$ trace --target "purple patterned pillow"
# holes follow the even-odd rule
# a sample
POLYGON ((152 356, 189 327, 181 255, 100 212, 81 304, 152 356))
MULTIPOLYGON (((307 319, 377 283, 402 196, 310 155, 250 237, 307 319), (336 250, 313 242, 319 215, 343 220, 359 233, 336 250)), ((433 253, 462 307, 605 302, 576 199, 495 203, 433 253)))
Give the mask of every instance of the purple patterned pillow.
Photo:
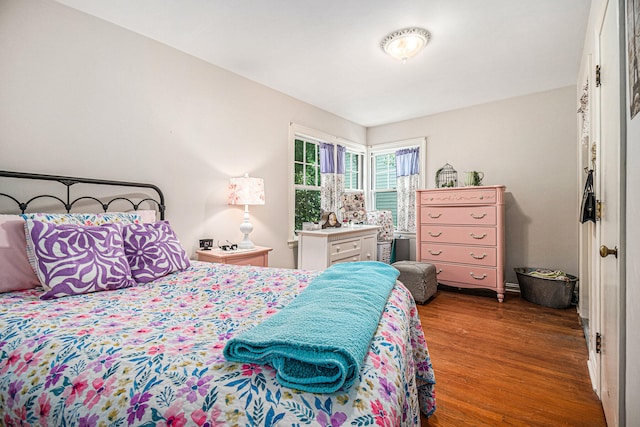
POLYGON ((140 283, 146 283, 176 271, 183 270, 190 266, 189 260, 168 221, 160 221, 154 223, 125 225, 123 231, 125 253, 130 266, 133 278, 140 283))
POLYGON ((107 224, 100 226, 85 226, 49 223, 27 219, 26 224, 26 239, 35 257, 36 265, 36 274, 46 291, 40 299, 49 299, 78 294, 129 287, 136 284, 131 275, 131 271, 124 253, 121 224, 107 224))

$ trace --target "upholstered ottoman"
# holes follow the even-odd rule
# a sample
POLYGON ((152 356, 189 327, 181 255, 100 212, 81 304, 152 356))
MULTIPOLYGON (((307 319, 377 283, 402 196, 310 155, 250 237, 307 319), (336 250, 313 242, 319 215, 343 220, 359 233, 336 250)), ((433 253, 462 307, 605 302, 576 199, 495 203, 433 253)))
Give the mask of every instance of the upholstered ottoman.
POLYGON ((424 303, 437 292, 437 284, 436 269, 434 265, 429 263, 412 261, 400 261, 392 264, 392 266, 399 270, 400 274, 398 280, 404 284, 409 290, 413 296, 414 300, 419 303, 424 303))

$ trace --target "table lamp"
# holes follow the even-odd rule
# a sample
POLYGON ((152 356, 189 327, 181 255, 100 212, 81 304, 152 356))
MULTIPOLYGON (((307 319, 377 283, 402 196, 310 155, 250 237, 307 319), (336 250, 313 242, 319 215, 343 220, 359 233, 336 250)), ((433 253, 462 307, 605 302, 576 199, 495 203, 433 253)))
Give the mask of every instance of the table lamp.
POLYGON ((264 182, 262 178, 253 178, 246 174, 242 177, 234 178, 230 178, 228 205, 244 205, 244 219, 240 229, 244 236, 242 241, 238 245, 238 249, 251 249, 255 247, 252 241, 249 239, 249 235, 253 229, 253 225, 249 222, 249 205, 264 205, 265 201, 264 182))

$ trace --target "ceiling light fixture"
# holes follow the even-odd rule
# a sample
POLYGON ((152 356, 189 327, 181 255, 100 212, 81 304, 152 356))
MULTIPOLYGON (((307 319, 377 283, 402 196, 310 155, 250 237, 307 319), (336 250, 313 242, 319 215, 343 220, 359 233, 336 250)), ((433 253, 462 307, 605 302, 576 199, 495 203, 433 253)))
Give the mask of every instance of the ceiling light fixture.
POLYGON ((410 27, 395 31, 387 35, 381 42, 381 48, 389 55, 405 63, 409 59, 413 57, 422 50, 429 40, 430 36, 429 32, 424 29, 415 27, 410 27))

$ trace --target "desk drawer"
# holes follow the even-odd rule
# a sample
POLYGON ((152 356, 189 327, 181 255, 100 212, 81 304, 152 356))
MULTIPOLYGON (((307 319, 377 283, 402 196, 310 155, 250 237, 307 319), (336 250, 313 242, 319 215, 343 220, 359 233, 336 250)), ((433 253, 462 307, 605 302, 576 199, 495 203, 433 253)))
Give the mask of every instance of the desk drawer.
POLYGON ((352 255, 342 258, 340 258, 332 259, 331 264, 332 265, 340 263, 361 261, 362 259, 360 254, 355 254, 357 255, 352 255))
POLYGON ((359 257, 361 249, 361 238, 357 238, 334 241, 330 244, 329 248, 330 260, 332 264, 335 261, 357 255, 359 257))
POLYGON ((465 227, 433 225, 421 225, 421 242, 449 243, 490 246, 495 246, 497 241, 496 231, 496 227, 478 227, 474 226, 465 227))
POLYGON ((421 243, 421 261, 426 261, 432 263, 443 262, 441 261, 457 263, 495 267, 497 260, 497 251, 496 247, 473 246, 447 245, 428 243, 421 243))

